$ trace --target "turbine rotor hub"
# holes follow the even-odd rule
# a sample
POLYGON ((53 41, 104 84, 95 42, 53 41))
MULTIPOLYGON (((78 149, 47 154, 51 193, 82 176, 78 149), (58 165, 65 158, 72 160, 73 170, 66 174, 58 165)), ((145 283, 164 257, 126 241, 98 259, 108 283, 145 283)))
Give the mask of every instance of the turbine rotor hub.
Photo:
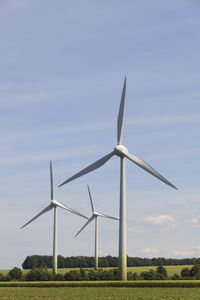
POLYGON ((58 205, 56 200, 54 198, 51 202, 51 203, 53 206, 57 206, 58 205))
POLYGON ((115 154, 116 155, 121 157, 125 155, 123 154, 128 154, 128 151, 126 147, 120 144, 120 145, 115 146, 114 150, 115 154))
POLYGON ((99 216, 99 213, 95 211, 93 212, 93 216, 96 216, 94 217, 99 216))

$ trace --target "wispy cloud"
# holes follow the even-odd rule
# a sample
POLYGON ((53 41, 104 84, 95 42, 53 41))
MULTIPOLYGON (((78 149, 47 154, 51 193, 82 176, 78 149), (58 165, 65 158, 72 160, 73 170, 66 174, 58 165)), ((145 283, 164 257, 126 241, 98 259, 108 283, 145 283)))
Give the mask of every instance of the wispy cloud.
POLYGON ((156 256, 158 255, 159 251, 155 248, 149 248, 151 247, 143 249, 140 251, 145 254, 145 255, 149 257, 156 256))
POLYGON ((170 215, 166 215, 162 214, 163 215, 155 216, 148 216, 145 220, 145 222, 151 226, 152 226, 153 229, 158 230, 164 232, 170 231, 175 229, 176 225, 175 219, 171 216, 170 215))
POLYGON ((193 252, 182 250, 176 250, 172 253, 178 258, 187 257, 191 257, 195 254, 193 252))
MULTIPOLYGON (((6 136, 1 136, 2 141, 6 140, 7 141, 15 139, 22 139, 26 137, 26 136, 35 135, 43 137, 43 136, 47 136, 55 134, 72 133, 78 133, 98 131, 104 131, 110 129, 116 129, 116 120, 113 119, 107 122, 90 123, 86 124, 82 124, 71 126, 66 126, 42 128, 38 130, 31 129, 33 130, 26 131, 26 128, 23 129, 23 133, 12 133, 10 136, 6 131, 6 136)), ((130 119, 126 120, 127 125, 133 126, 146 125, 161 125, 177 123, 182 124, 187 124, 200 123, 200 115, 196 114, 194 115, 190 115, 170 116, 166 115, 158 116, 152 116, 150 117, 146 116, 136 117, 132 120, 130 119)), ((40 97, 36 97, 33 95, 28 99, 24 96, 20 101, 39 101, 40 97)), ((48 97, 41 93, 42 98, 47 100, 48 97)), ((19 102, 15 102, 15 104, 17 103, 19 102)))
POLYGON ((0 165, 20 164, 25 163, 41 162, 42 161, 57 160, 67 158, 77 157, 86 156, 92 154, 98 154, 99 152, 97 148, 93 147, 94 148, 88 147, 76 147, 68 149, 70 148, 60 150, 48 151, 43 151, 35 153, 28 153, 30 154, 25 153, 21 153, 17 155, 13 156, 2 156, 0 159, 0 165))
POLYGON ((192 217, 194 218, 184 220, 184 223, 189 226, 193 228, 200 228, 200 218, 198 217, 192 217))

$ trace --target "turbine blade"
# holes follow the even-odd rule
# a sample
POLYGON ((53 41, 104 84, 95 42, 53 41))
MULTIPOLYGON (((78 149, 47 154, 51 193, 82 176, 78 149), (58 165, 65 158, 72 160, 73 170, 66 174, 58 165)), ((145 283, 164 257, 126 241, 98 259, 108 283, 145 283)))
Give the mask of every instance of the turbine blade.
POLYGON ((51 193, 51 200, 55 199, 54 198, 54 194, 53 183, 53 176, 52 167, 52 163, 50 160, 50 179, 51 193))
POLYGON ((117 127, 117 138, 118 144, 121 144, 122 138, 123 125, 124 113, 125 100, 126 88, 126 77, 125 77, 122 93, 120 105, 118 116, 117 127))
POLYGON ((89 196, 92 210, 92 212, 94 212, 94 208, 91 194, 90 190, 89 185, 87 185, 88 189, 89 196))
POLYGON ((75 210, 70 208, 70 207, 67 206, 57 201, 57 206, 59 206, 59 207, 68 211, 72 213, 82 217, 88 220, 88 218, 82 214, 75 210))
POLYGON ((76 174, 65 181, 61 184, 58 186, 60 187, 65 184, 69 182, 86 174, 93 171, 98 168, 105 164, 114 154, 113 150, 112 152, 95 162, 82 170, 76 174))
POLYGON ((43 210, 39 213, 33 218, 21 227, 21 230, 23 228, 36 219, 40 216, 47 212, 53 208, 53 207, 51 204, 48 206, 43 210))
POLYGON ((143 160, 139 158, 134 155, 128 153, 124 153, 125 158, 126 157, 137 165, 157 178, 162 181, 166 184, 174 188, 174 189, 178 189, 175 186, 166 179, 160 174, 144 161, 143 160))
POLYGON ((118 220, 119 220, 119 219, 111 216, 100 213, 99 214, 98 212, 99 216, 111 219, 118 220))
POLYGON ((81 231, 91 222, 92 222, 95 217, 93 215, 84 225, 78 232, 75 236, 76 238, 78 234, 80 234, 81 231))

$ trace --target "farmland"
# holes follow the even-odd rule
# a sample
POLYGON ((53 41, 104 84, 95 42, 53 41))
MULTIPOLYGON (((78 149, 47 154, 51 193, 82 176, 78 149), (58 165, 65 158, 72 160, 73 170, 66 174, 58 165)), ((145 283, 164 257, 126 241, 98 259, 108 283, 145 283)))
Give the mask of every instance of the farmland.
POLYGON ((200 300, 200 288, 127 288, 97 287, 99 288, 91 287, 81 287, 41 288, 30 288, 32 287, 20 288, 4 287, 0 289, 0 300, 8 300, 43 299, 49 299, 60 300, 64 299, 75 300, 98 300, 102 299, 113 300, 134 300, 138 299, 143 300, 192 300, 200 300))

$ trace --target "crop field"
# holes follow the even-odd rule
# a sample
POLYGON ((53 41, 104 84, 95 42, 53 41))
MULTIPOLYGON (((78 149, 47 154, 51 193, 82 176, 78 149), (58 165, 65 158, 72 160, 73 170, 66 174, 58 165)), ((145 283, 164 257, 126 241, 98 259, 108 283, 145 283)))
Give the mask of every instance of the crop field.
POLYGON ((15 300, 38 299, 36 300, 45 299, 49 299, 60 300, 64 299, 73 300, 98 300, 102 299, 109 300, 162 300, 200 300, 200 288, 123 288, 117 287, 119 288, 105 287, 107 288, 100 287, 96 288, 92 287, 82 287, 48 288, 30 288, 32 287, 20 288, 5 287, 0 289, 0 300, 15 300))

